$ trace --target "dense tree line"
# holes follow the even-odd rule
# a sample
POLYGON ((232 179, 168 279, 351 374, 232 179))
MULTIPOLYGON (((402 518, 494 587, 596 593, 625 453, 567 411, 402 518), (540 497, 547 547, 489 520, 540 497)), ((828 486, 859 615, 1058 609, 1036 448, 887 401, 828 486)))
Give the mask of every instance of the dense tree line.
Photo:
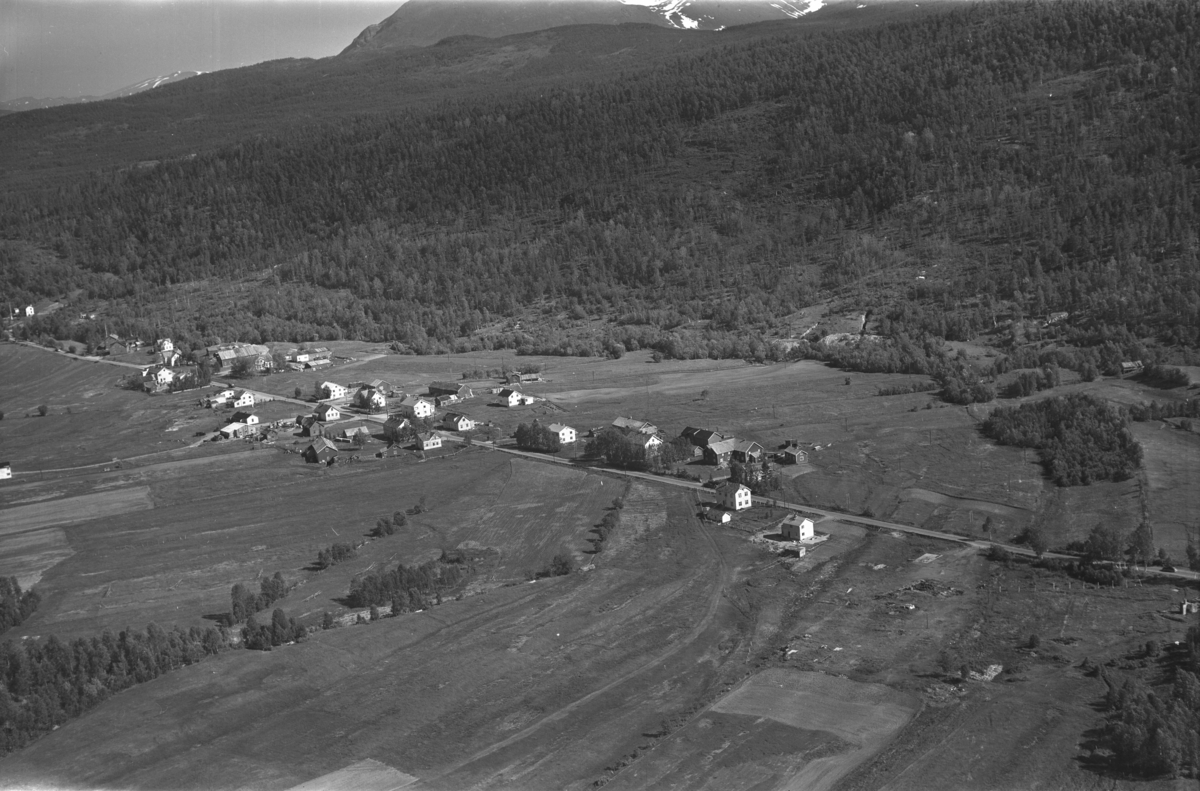
POLYGON ((650 459, 645 446, 615 428, 610 427, 602 430, 589 439, 585 445, 585 456, 602 459, 609 465, 621 469, 646 470, 650 468, 650 459))
MULTIPOLYGON (((1200 679, 1195 662, 1197 640, 1196 627, 1192 627, 1187 638, 1192 669, 1175 669, 1172 683, 1156 687, 1151 686, 1134 676, 1129 676, 1119 685, 1110 680, 1106 701, 1109 710, 1100 742, 1113 752, 1113 763, 1122 772, 1144 777, 1200 777, 1200 679)), ((1148 656, 1158 656, 1159 648, 1152 640, 1145 649, 1148 656)))
POLYGON ((270 624, 259 624, 254 615, 248 617, 242 631, 243 645, 246 649, 269 651, 273 647, 303 640, 307 633, 306 628, 287 616, 282 609, 275 608, 270 624))
POLYGON ((52 636, 42 640, 26 640, 18 644, 6 640, 0 647, 0 754, 15 750, 98 704, 116 692, 217 653, 229 645, 225 635, 215 627, 165 630, 151 623, 144 631, 124 630, 115 635, 106 629, 99 637, 73 639, 69 643, 52 636))
MULTIPOLYGON (((608 355, 631 347, 608 328, 600 339, 582 329, 585 316, 608 315, 657 337, 665 356, 757 356, 771 353, 763 334, 773 321, 835 290, 873 301, 871 282, 901 283, 877 300, 914 307, 890 318, 887 332, 961 339, 995 326, 1001 312, 1015 323, 1061 309, 1072 316, 1055 334, 1068 344, 1130 348, 1151 337, 1164 346, 1195 348, 1200 342, 1200 284, 1197 279, 1194 131, 1200 123, 1200 60, 1194 53, 1200 10, 1188 0, 977 4, 919 20, 805 36, 766 36, 604 80, 495 99, 462 100, 403 114, 362 115, 267 135, 149 167, 105 171, 40 190, 25 184, 0 192, 0 210, 13 243, 0 245, 0 287, 19 301, 74 289, 121 304, 109 319, 122 334, 165 333, 189 343, 235 337, 247 342, 353 337, 398 343, 415 353, 474 348, 522 348, 608 355), (686 175, 697 154, 724 149, 736 158, 733 188, 720 191, 686 175), (906 256, 931 240, 950 248, 940 273, 920 282, 901 276, 906 256), (170 285, 197 280, 239 284, 186 312, 170 285), (579 321, 581 330, 497 328, 497 321, 536 307, 555 325, 579 321), (748 136, 737 113, 754 110, 756 134, 748 136), (686 339, 698 321, 713 335, 699 343, 686 339), (30 244, 52 251, 47 262, 25 255, 30 244)), ((953 398, 979 400, 985 393, 975 381, 953 376, 953 398)), ((95 339, 98 323, 85 321, 61 330, 95 339)))
POLYGON ((1060 486, 1086 485, 1099 480, 1125 480, 1141 465, 1142 450, 1130 432, 1124 415, 1103 401, 1088 395, 1072 394, 1042 399, 1016 407, 1003 407, 994 410, 983 424, 983 433, 1001 444, 1038 449, 1048 476, 1060 486))
POLYGON ((40 595, 34 590, 22 591, 18 581, 15 577, 0 577, 0 634, 21 623, 36 610, 40 602, 40 595))
POLYGON ((271 577, 265 578, 260 582, 260 589, 257 594, 241 583, 235 584, 231 590, 231 607, 226 619, 227 626, 243 622, 256 613, 271 607, 274 603, 287 596, 291 589, 279 571, 271 577))
POLYGON ((346 560, 354 558, 357 554, 357 549, 353 544, 345 543, 336 543, 327 548, 319 550, 315 563, 315 568, 319 570, 323 570, 346 560))
POLYGON ((558 435, 535 420, 532 424, 520 423, 516 429, 515 437, 518 447, 527 450, 550 453, 557 453, 561 448, 561 443, 558 435))
POLYGON ((352 580, 347 600, 350 607, 365 607, 391 604, 393 616, 415 610, 425 609, 441 602, 442 595, 457 588, 473 572, 473 566, 463 552, 443 552, 438 558, 417 566, 404 566, 401 562, 395 569, 359 576, 352 580))
POLYGON ((1200 398, 1191 398, 1185 401, 1167 402, 1145 402, 1124 407, 1130 419, 1139 422, 1159 420, 1178 417, 1189 418, 1200 418, 1200 398))

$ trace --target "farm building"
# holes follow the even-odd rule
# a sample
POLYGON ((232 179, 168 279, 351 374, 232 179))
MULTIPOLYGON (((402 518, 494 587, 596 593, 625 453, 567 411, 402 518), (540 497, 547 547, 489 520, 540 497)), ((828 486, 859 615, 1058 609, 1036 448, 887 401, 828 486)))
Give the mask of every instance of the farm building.
POLYGON ((649 422, 637 420, 632 418, 618 417, 612 421, 611 425, 616 428, 624 431, 628 431, 650 435, 658 434, 658 428, 649 422))
POLYGON ((384 428, 383 432, 386 438, 393 442, 398 442, 403 440, 405 434, 411 431, 411 422, 406 418, 400 415, 392 415, 384 424, 384 428))
POLYGON ((432 432, 421 432, 417 434, 413 447, 416 449, 426 451, 442 447, 442 440, 440 436, 432 432))
POLYGON ((231 399, 231 403, 234 408, 252 407, 255 403, 255 395, 249 391, 242 390, 235 393, 231 399))
POLYGON ((341 385, 327 380, 320 385, 320 391, 323 398, 330 399, 338 399, 346 397, 348 393, 348 389, 341 385))
POLYGON ((370 435, 370 430, 368 426, 361 423, 352 423, 344 426, 338 434, 338 438, 345 441, 351 441, 358 435, 363 435, 364 439, 369 439, 370 435))
POLYGON ((265 359, 269 365, 270 359, 270 349, 264 345, 256 344, 228 343, 207 347, 207 353, 214 367, 221 372, 228 371, 236 360, 240 358, 253 358, 253 364, 256 370, 264 370, 263 363, 259 360, 265 359))
POLYGON ((791 464, 797 464, 806 463, 808 459, 807 452, 794 443, 791 443, 783 448, 778 455, 779 459, 784 463, 791 464))
POLYGON ((355 404, 361 408, 368 409, 373 411, 385 409, 387 404, 387 398, 381 391, 368 385, 364 385, 356 393, 354 397, 355 404))
POLYGON ((400 401, 398 405, 398 411, 405 416, 411 419, 423 419, 432 416, 435 411, 435 407, 433 403, 426 398, 410 395, 400 401))
POLYGON ((540 373, 529 373, 511 372, 506 375, 505 380, 507 384, 518 384, 541 381, 540 373))
POLYGON ((812 541, 814 537, 814 524, 812 520, 795 514, 790 514, 781 521, 780 532, 785 540, 798 541, 812 541))
POLYGON ((327 432, 332 430, 319 421, 316 415, 307 415, 298 417, 297 424, 302 428, 301 435, 315 438, 324 436, 327 432))
POLYGON ((752 494, 749 488, 741 484, 726 481, 720 485, 715 490, 720 497, 726 509, 737 511, 748 509, 752 504, 752 494))
POLYGON ((688 426, 680 434, 689 440, 694 446, 703 448, 724 440, 725 436, 714 431, 688 426))
POLYGON ((233 422, 223 427, 219 430, 219 434, 225 439, 239 438, 245 436, 250 430, 246 424, 239 422, 233 422))
POLYGON ((732 457, 732 453, 736 446, 738 441, 736 438, 728 438, 712 444, 702 447, 704 458, 706 462, 720 467, 728 466, 732 457))
POLYGON ((578 434, 574 428, 562 424, 552 423, 547 427, 550 431, 555 433, 558 437, 560 444, 569 444, 575 442, 578 434))
POLYGON ((260 418, 254 413, 243 411, 238 411, 233 414, 231 418, 232 422, 241 422, 249 426, 258 425, 260 422, 260 418))
POLYGON ((7 462, 0 462, 0 479, 11 479, 13 474, 12 470, 11 463, 7 462))
POLYGON ((341 418, 340 410, 336 406, 329 404, 320 404, 315 412, 317 419, 322 422, 328 422, 337 420, 341 418))
POLYGON ((473 430, 476 425, 476 421, 460 413, 448 413, 443 417, 442 424, 447 430, 460 432, 473 430))
POLYGON ((731 454, 733 459, 742 463, 756 463, 762 460, 764 451, 763 447, 757 442, 741 440, 736 442, 731 454))
POLYGON ((429 395, 434 397, 451 396, 458 400, 463 400, 472 398, 474 394, 470 387, 465 384, 441 381, 435 381, 429 385, 429 395))
POLYGON ((732 521, 731 515, 728 511, 705 508, 703 516, 705 520, 721 524, 726 524, 732 521))
POLYGON ((328 463, 337 456, 338 452, 336 447, 332 442, 325 438, 320 438, 309 445, 303 452, 303 456, 306 462, 311 463, 328 463))

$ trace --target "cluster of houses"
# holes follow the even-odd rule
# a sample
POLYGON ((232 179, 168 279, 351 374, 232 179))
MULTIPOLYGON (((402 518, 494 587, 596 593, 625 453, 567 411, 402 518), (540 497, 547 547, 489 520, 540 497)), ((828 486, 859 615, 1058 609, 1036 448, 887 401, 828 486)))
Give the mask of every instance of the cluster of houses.
POLYGON ((327 347, 316 347, 311 349, 297 349, 286 353, 287 367, 291 370, 299 371, 310 370, 317 370, 332 365, 331 352, 327 347))
MULTIPOLYGON (((718 467, 728 467, 732 460, 744 464, 761 462, 765 456, 765 450, 759 443, 721 434, 714 431, 688 426, 680 434, 690 441, 694 448, 697 456, 702 456, 706 462, 718 467)), ((790 441, 774 455, 777 460, 786 464, 799 464, 807 462, 807 452, 794 441, 790 441)))
POLYGON ((263 373, 271 370, 274 364, 271 355, 271 351, 267 346, 258 344, 230 343, 224 343, 207 347, 206 354, 212 369, 219 374, 228 373, 239 359, 248 359, 255 372, 263 373))
POLYGON ((238 409, 253 407, 256 402, 255 394, 247 390, 227 388, 213 394, 204 400, 204 405, 208 408, 231 407, 238 409))

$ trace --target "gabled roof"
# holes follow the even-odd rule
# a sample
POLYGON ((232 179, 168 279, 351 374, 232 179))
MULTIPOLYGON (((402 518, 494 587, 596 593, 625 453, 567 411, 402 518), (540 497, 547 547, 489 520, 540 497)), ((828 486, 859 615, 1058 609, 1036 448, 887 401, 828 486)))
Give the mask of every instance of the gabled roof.
POLYGON ((392 414, 385 422, 384 426, 395 426, 402 427, 411 423, 408 418, 398 414, 392 414))
POLYGON ((695 445, 700 446, 711 445, 726 439, 723 435, 711 430, 691 427, 686 427, 681 435, 687 438, 695 445))
POLYGON ((220 429, 221 432, 235 432, 248 427, 244 423, 235 421, 228 424, 220 429))
POLYGON ((343 385, 329 381, 321 382, 321 387, 330 389, 337 388, 346 389, 343 385))
POLYGON ((236 411, 232 416, 232 420, 236 421, 245 422, 250 418, 255 417, 254 413, 243 411, 236 411))
POLYGON ((714 490, 723 495, 742 489, 750 490, 742 484, 733 482, 727 480, 720 484, 714 490))
POLYGON ((336 445, 330 440, 322 436, 311 443, 306 450, 310 449, 317 453, 327 450, 333 451, 335 454, 338 450, 336 445))
POLYGON ((433 407, 433 403, 428 399, 420 396, 408 395, 399 402, 399 406, 415 406, 418 402, 423 402, 433 407))
POLYGON ((564 424, 553 423, 548 425, 548 429, 556 433, 560 433, 563 429, 572 428, 564 424))
POLYGON ((628 429, 642 433, 653 434, 658 432, 657 427, 647 421, 636 420, 632 418, 618 417, 613 420, 611 425, 618 428, 628 429))
POLYGON ((422 442, 426 442, 435 439, 439 439, 440 441, 440 436, 432 432, 419 432, 417 435, 417 439, 422 442))
POLYGON ((798 454, 807 452, 802 447, 795 443, 791 443, 781 449, 780 453, 787 453, 798 454))
POLYGON ((469 386, 463 383, 459 383, 442 381, 435 381, 429 384, 429 390, 445 390, 456 393, 460 393, 464 390, 470 390, 469 386))
POLYGON ((747 440, 737 440, 735 443, 734 450, 739 452, 746 453, 751 452, 756 447, 760 452, 764 449, 759 443, 747 440))
POLYGON ((340 410, 334 405, 323 403, 317 407, 316 412, 319 416, 327 415, 331 411, 337 411, 340 415, 340 410))
POLYGON ((737 438, 729 438, 707 445, 709 450, 718 455, 731 452, 735 449, 738 442, 737 438))
POLYGON ((509 388, 503 388, 499 393, 500 397, 507 398, 514 394, 523 397, 523 394, 519 391, 509 388))

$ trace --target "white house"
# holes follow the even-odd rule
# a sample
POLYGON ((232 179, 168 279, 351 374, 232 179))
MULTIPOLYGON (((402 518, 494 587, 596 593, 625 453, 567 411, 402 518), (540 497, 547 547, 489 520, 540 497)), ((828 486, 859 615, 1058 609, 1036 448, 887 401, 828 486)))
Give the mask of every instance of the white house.
POLYGON ((355 393, 355 401, 358 406, 372 411, 385 409, 387 405, 387 397, 378 389, 368 385, 364 385, 355 393))
POLYGON ((248 426, 260 425, 260 419, 256 414, 239 410, 232 415, 231 420, 235 422, 241 422, 248 426))
POLYGON ((167 385, 174 381, 176 374, 172 369, 164 366, 156 366, 147 369, 145 375, 150 378, 158 385, 167 385))
POLYGON ((11 479, 13 474, 12 471, 11 463, 7 462, 0 462, 0 480, 5 479, 11 479))
POLYGON ((35 315, 35 308, 32 304, 28 305, 24 308, 24 315, 28 317, 35 315))
POLYGON ((255 403, 255 397, 251 392, 242 390, 234 394, 232 400, 232 406, 235 408, 252 407, 255 403))
POLYGON ((509 407, 514 407, 526 404, 533 403, 532 398, 518 391, 508 388, 503 388, 498 394, 503 403, 509 407))
POLYGON ((462 414, 456 413, 448 413, 443 417, 442 424, 447 430, 463 432, 473 430, 478 422, 462 414))
POLYGON ((415 447, 423 451, 439 448, 442 446, 442 440, 440 436, 432 432, 427 433, 418 433, 415 442, 415 447))
POLYGON ((785 540, 796 541, 812 541, 814 537, 814 524, 812 520, 795 514, 790 514, 781 521, 780 532, 785 540))
POLYGON ((434 414, 435 408, 433 403, 427 399, 417 396, 409 395, 399 402, 399 412, 412 419, 424 419, 434 414))
POLYGON ((343 386, 333 382, 326 381, 321 384, 320 388, 324 398, 331 399, 337 399, 346 397, 348 393, 347 388, 343 386))
POLYGON ((330 404, 321 404, 315 411, 316 416, 319 421, 324 422, 334 421, 341 418, 340 410, 336 407, 330 404))
POLYGON ((737 511, 748 509, 752 504, 752 494, 749 488, 741 484, 737 484, 727 481, 716 488, 716 492, 721 497, 722 503, 727 509, 737 511))
POLYGON ((574 428, 562 424, 552 423, 547 427, 550 431, 555 433, 558 437, 560 444, 567 444, 575 442, 578 434, 574 428))
POLYGON ((227 389, 216 393, 208 398, 208 405, 210 408, 227 403, 234 395, 234 391, 231 389, 227 389))
POLYGON ((171 351, 175 349, 172 339, 168 338, 161 338, 156 343, 156 351, 162 352, 163 351, 171 351))

